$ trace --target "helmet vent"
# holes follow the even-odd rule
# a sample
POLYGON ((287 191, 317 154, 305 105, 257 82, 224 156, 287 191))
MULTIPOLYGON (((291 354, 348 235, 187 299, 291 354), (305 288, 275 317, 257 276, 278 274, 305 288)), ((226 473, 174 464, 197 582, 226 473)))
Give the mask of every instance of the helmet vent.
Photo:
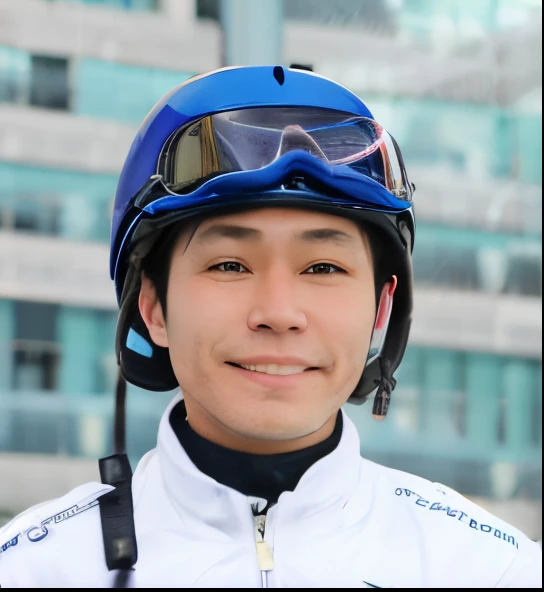
POLYGON ((273 72, 274 77, 279 84, 280 86, 284 84, 285 80, 285 73, 283 67, 279 66, 275 66, 273 72))

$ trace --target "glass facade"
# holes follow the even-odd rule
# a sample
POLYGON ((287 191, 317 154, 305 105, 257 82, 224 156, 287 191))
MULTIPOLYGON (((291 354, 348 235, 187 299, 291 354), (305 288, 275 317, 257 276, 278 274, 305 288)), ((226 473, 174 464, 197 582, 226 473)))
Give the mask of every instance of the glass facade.
POLYGON ((170 90, 186 81, 193 74, 160 69, 131 66, 103 60, 91 59, 71 59, 37 55, 0 45, 0 101, 69 111, 77 115, 96 117, 139 125, 156 102, 170 90))

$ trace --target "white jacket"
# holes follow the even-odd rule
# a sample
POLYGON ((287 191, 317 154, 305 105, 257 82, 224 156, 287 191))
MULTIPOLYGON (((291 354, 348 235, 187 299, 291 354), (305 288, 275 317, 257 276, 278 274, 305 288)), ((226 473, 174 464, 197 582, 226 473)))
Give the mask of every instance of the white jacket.
MULTIPOLYGON (((147 454, 138 465, 133 481, 134 514, 139 556, 130 580, 130 587, 346 587, 452 587, 542 587, 542 555, 540 546, 512 527, 451 490, 415 476, 380 466, 361 458, 358 432, 345 414, 342 438, 336 450, 313 465, 305 474, 294 492, 284 492, 266 518, 264 543, 260 543, 248 497, 217 482, 196 469, 177 440, 169 422, 169 412, 179 400, 178 396, 167 409, 160 425, 157 448, 147 454)), ((114 579, 105 564, 98 498, 114 488, 91 482, 76 489, 64 497, 29 510, 0 530, 0 586, 5 587, 112 587, 114 579)))

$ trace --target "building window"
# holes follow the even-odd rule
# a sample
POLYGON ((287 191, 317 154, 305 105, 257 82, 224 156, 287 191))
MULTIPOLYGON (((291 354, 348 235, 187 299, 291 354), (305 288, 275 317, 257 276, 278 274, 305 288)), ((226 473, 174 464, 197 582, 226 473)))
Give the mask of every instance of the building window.
POLYGON ((58 235, 60 232, 60 205, 54 201, 47 199, 42 200, 34 198, 25 200, 20 202, 19 207, 15 209, 13 217, 13 225, 15 230, 48 235, 58 235))
POLYGON ((5 200, 0 200, 0 229, 13 230, 48 235, 58 235, 61 231, 61 220, 62 210, 60 201, 55 198, 47 196, 43 196, 23 195, 12 196, 5 200))
POLYGON ((27 104, 39 107, 62 110, 68 110, 70 106, 69 60, 64 58, 40 55, 32 55, 26 52, 7 47, 0 47, 0 101, 27 104))
POLYGON ((197 18, 204 19, 210 19, 216 21, 220 20, 220 0, 196 0, 196 8, 197 18))
POLYGON ((70 99, 68 75, 68 60, 64 58, 45 56, 33 55, 31 59, 31 73, 30 104, 38 107, 62 110, 69 110, 70 99))
POLYGON ((14 379, 12 387, 17 391, 55 391, 58 387, 58 367, 60 359, 60 355, 57 344, 45 342, 27 341, 15 341, 13 349, 13 355, 14 379))
POLYGON ((58 371, 60 360, 60 351, 57 340, 57 330, 58 306, 44 303, 18 301, 14 303, 15 333, 12 345, 13 364, 12 389, 19 391, 54 391, 58 389, 58 371))
POLYGON ((520 253, 511 255, 508 262, 505 285, 503 292, 507 294, 514 294, 538 297, 542 296, 542 259, 541 254, 532 255, 520 253))

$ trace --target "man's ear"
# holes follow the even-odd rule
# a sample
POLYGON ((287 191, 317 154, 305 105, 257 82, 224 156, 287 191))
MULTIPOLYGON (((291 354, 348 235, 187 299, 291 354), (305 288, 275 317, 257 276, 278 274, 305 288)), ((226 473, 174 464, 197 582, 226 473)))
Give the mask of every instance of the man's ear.
POLYGON ((391 280, 386 283, 383 287, 378 307, 376 318, 375 330, 387 329, 393 304, 393 297, 396 290, 398 281, 396 276, 392 276, 391 280))
POLYGON ((377 312, 374 329, 371 337, 368 355, 366 363, 367 366, 378 358, 381 354, 386 338, 392 311, 394 294, 397 286, 397 276, 392 276, 391 280, 386 283, 382 290, 377 312))
POLYGON ((157 346, 167 348, 168 346, 168 339, 165 320, 164 313, 155 288, 151 280, 142 273, 141 280, 141 285, 138 303, 140 314, 149 332, 151 339, 157 346))

